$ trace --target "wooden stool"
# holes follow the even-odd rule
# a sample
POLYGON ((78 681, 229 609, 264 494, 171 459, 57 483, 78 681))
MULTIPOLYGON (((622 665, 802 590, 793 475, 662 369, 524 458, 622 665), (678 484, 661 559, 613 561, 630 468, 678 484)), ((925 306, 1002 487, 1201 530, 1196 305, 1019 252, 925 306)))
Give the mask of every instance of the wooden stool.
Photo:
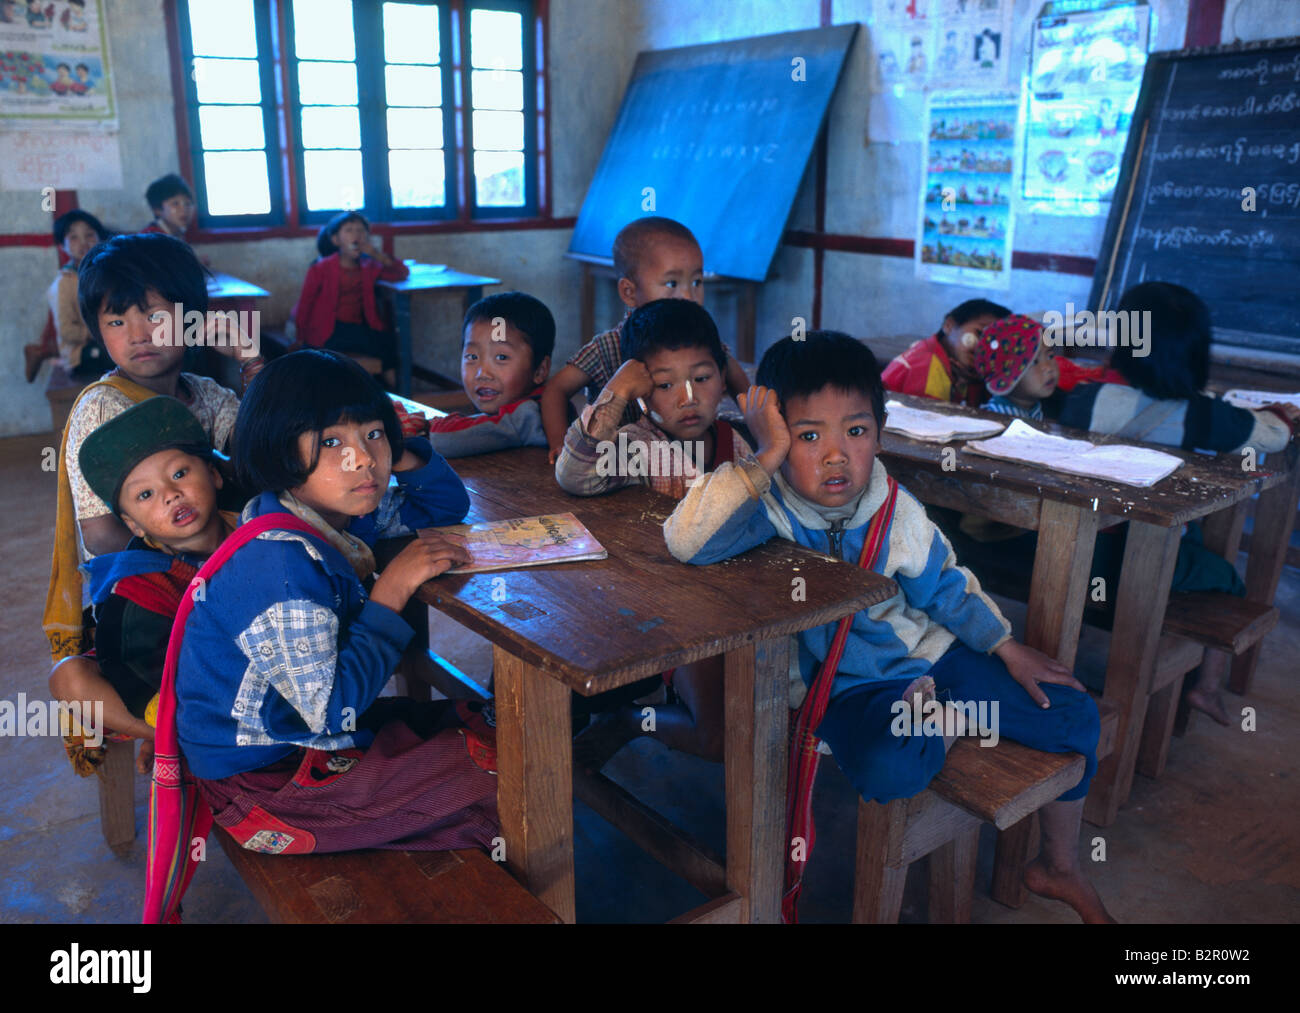
POLYGON ((1078 754, 1049 754, 1006 740, 988 749, 965 737, 953 744, 943 768, 926 790, 913 797, 882 804, 861 800, 859 808, 853 923, 897 923, 908 867, 917 859, 930 855, 930 922, 969 923, 980 824, 990 821, 1002 831, 1018 824, 1077 783, 1084 773, 1085 759, 1078 754))
POLYGON ((135 756, 136 740, 108 742, 104 761, 97 769, 101 830, 108 845, 113 848, 129 845, 135 838, 135 756))
MULTIPOLYGON (((1201 644, 1206 648, 1206 663, 1231 665, 1232 659, 1247 652, 1276 626, 1280 613, 1275 606, 1224 593, 1199 592, 1171 594, 1162 631, 1201 644)), ((1236 673, 1227 686, 1232 692, 1243 695, 1249 690, 1249 678, 1237 678, 1236 673)))
POLYGON ((1186 675, 1202 664, 1206 654, 1201 644, 1165 632, 1158 643, 1157 656, 1136 763, 1136 770, 1146 776, 1155 779, 1162 775, 1167 760, 1171 737, 1186 675))

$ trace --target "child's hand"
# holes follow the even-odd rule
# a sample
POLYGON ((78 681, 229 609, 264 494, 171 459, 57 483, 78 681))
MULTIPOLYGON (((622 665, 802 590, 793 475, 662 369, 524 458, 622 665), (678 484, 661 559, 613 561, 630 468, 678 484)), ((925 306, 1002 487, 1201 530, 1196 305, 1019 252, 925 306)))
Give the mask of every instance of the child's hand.
POLYGON ((260 350, 250 335, 243 330, 238 313, 233 311, 210 311, 206 316, 204 332, 206 346, 215 348, 221 354, 241 362, 246 362, 260 354, 260 350))
POLYGON ((404 437, 428 436, 430 429, 430 421, 423 415, 408 411, 400 403, 393 401, 394 407, 404 437))
POLYGON ((550 448, 548 454, 548 463, 553 466, 562 452, 564 448, 563 442, 550 448))
POLYGON ((775 392, 768 388, 755 385, 736 397, 738 404, 744 414, 746 424, 758 443, 756 457, 769 475, 774 475, 788 454, 791 444, 791 436, 785 420, 781 414, 779 400, 775 392))
POLYGON ((370 599, 400 613, 421 584, 458 565, 466 565, 472 560, 464 545, 432 530, 418 531, 418 537, 398 554, 385 568, 372 589, 370 599))
POLYGON ((636 359, 629 359, 619 369, 606 386, 629 402, 634 402, 638 398, 647 398, 653 393, 655 385, 644 362, 636 359))
POLYGON ((1039 682, 1063 685, 1087 692, 1085 687, 1072 676, 1069 668, 1038 650, 1010 638, 994 652, 1003 660, 1012 678, 1022 686, 1039 707, 1048 708, 1050 703, 1046 695, 1038 686, 1039 682))

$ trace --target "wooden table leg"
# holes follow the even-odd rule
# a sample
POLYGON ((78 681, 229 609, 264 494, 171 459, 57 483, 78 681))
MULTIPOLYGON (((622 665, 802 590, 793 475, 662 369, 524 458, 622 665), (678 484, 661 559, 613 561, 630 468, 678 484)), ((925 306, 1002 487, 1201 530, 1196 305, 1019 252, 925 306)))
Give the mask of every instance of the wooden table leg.
POLYGON ((499 779, 498 802, 507 864, 528 889, 564 921, 572 924, 576 919, 574 888, 572 757, 570 692, 564 684, 496 646, 494 658, 499 779))
POLYGON ((465 290, 463 309, 465 313, 477 302, 483 297, 483 290, 482 286, 467 286, 465 290))
POLYGON ((731 651, 725 655, 725 789, 727 824, 726 873, 728 887, 742 898, 740 921, 751 923, 780 923, 786 846, 786 808, 788 693, 790 637, 781 636, 731 651))
POLYGON ((751 282, 738 282, 737 289, 736 351, 738 358, 744 363, 751 363, 755 362, 756 328, 756 295, 758 286, 751 282))
POLYGON ((413 352, 413 335, 411 305, 411 295, 406 292, 394 292, 393 297, 394 322, 398 340, 398 394, 409 398, 411 391, 413 352))
POLYGON ((1122 565, 1105 680, 1104 699, 1116 706, 1118 713, 1116 744, 1111 754, 1101 761, 1085 803, 1085 818, 1099 826, 1108 826, 1115 821, 1120 805, 1127 799, 1132 783, 1164 615, 1177 556, 1180 528, 1167 528, 1131 520, 1122 565))

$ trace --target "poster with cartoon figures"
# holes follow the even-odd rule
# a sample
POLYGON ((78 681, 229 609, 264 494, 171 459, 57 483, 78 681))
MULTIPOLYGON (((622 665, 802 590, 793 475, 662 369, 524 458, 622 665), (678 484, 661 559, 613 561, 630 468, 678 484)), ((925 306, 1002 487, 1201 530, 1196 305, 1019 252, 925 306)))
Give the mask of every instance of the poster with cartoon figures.
POLYGON ((1031 58, 1026 109, 1024 198, 1035 202, 1034 211, 1061 214, 1104 214, 1117 184, 1129 127, 1136 104, 1147 57, 1150 11, 1145 5, 1060 16, 1042 15, 1036 20, 1031 37, 1031 58))
POLYGON ((936 27, 929 11, 939 0, 877 0, 871 22, 872 42, 875 55, 877 88, 900 84, 922 87, 928 82, 933 68, 936 27))
POLYGON ((109 68, 108 43, 103 0, 0 0, 0 125, 13 128, 116 126, 116 108, 109 68))
POLYGON ((1017 179, 1016 168, 1018 95, 1004 91, 980 97, 932 95, 926 116, 927 130, 916 258, 917 276, 938 282, 1004 289, 1009 286, 1014 218, 1012 204, 1017 179))
POLYGON ((1012 0, 943 0, 936 44, 937 52, 932 84, 945 88, 959 85, 993 87, 1001 87, 1007 84, 1012 44, 1011 16, 1012 0))

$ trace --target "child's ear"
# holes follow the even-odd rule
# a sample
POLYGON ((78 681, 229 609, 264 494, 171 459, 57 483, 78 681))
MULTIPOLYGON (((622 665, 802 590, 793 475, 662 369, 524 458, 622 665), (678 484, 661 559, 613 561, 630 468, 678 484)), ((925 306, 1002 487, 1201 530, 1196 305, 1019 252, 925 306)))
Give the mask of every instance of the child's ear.
POLYGON ((533 375, 533 380, 534 384, 542 384, 546 382, 549 376, 551 364, 551 358, 548 354, 541 361, 534 370, 533 375))
POLYGON ((128 529, 134 536, 142 538, 146 537, 146 531, 137 523, 123 510, 119 515, 122 521, 128 529))
POLYGON ((630 309, 636 308, 638 304, 637 300, 638 288, 634 280, 625 276, 619 278, 617 285, 618 294, 624 305, 630 309))
POLYGON ((941 331, 946 338, 950 338, 957 325, 955 320, 950 314, 944 318, 941 328, 941 331))
POLYGON ((222 489, 224 483, 224 479, 220 471, 214 463, 209 462, 208 466, 213 482, 214 488, 218 490, 222 489))

